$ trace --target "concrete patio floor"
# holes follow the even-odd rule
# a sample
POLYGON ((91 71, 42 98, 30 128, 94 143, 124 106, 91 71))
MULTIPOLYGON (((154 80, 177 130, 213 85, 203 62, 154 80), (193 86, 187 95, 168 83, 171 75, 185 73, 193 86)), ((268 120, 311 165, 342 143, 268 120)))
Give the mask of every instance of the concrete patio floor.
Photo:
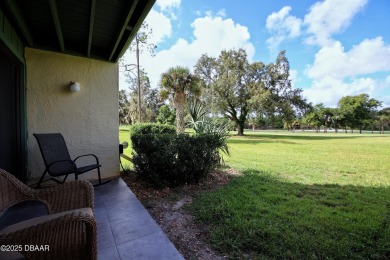
POLYGON ((98 260, 112 260, 119 259, 123 260, 134 259, 168 259, 166 260, 184 259, 171 242, 162 231, 158 225, 127 186, 122 179, 118 177, 110 182, 101 186, 95 187, 95 207, 94 212, 98 227, 98 260))

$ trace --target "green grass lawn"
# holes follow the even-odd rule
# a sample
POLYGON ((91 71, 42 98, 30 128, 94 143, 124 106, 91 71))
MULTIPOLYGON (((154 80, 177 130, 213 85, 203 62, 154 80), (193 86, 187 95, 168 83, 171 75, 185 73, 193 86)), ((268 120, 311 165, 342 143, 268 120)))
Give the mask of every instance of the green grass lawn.
MULTIPOLYGON (((129 126, 121 126, 119 130, 119 143, 126 142, 129 144, 128 148, 124 149, 124 154, 128 156, 129 157, 131 157, 131 151, 132 153, 130 137, 129 126)), ((131 162, 123 158, 121 158, 122 166, 126 169, 131 169, 133 166, 131 162)), ((122 171, 122 168, 121 169, 122 171)))
POLYGON ((196 199, 190 209, 198 221, 206 226, 208 239, 214 248, 233 257, 249 256, 253 258, 286 259, 323 259, 327 258, 346 259, 390 259, 390 136, 386 135, 356 134, 328 134, 276 132, 267 132, 255 133, 247 132, 245 137, 230 137, 229 142, 231 157, 224 157, 227 166, 238 170, 243 173, 226 186, 216 191, 201 195, 196 199))

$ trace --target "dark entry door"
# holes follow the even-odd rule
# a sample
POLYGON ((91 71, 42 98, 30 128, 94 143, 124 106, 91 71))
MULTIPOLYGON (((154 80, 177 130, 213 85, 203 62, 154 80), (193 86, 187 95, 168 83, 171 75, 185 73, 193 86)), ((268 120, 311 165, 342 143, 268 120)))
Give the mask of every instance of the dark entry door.
POLYGON ((11 173, 21 180, 26 181, 25 163, 23 135, 22 116, 22 106, 21 91, 22 81, 21 79, 22 65, 4 45, 0 41, 0 167, 11 173))

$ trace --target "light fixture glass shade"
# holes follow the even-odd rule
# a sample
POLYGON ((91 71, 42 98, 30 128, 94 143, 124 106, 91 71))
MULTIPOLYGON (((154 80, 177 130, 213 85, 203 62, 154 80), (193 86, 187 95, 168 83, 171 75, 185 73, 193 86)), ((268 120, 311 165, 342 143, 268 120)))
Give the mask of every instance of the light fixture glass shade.
POLYGON ((128 142, 125 141, 120 144, 124 146, 123 147, 125 150, 128 146, 129 145, 128 142))
POLYGON ((80 84, 77 82, 71 82, 70 89, 72 92, 79 92, 80 90, 80 84))

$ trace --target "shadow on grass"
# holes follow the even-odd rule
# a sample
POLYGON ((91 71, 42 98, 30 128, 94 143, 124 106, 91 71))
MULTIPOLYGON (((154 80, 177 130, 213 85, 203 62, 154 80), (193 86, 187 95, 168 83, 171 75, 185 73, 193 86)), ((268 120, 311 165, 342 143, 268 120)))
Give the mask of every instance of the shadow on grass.
POLYGON ((233 257, 241 257, 246 254, 253 258, 300 259, 323 259, 327 258, 336 259, 390 259, 390 189, 386 187, 340 186, 335 184, 329 185, 307 185, 299 183, 290 183, 284 182, 269 174, 257 171, 246 171, 242 176, 235 179, 228 185, 223 188, 213 192, 199 196, 194 202, 191 208, 198 221, 207 226, 209 242, 218 250, 233 257))
MULTIPOLYGON (((255 137, 251 136, 245 136, 241 139, 233 138, 235 139, 229 138, 228 140, 228 144, 245 144, 254 145, 262 143, 272 143, 291 144, 297 144, 297 142, 295 142, 278 138, 273 138, 275 139, 269 138, 263 138, 263 136, 259 136, 255 137)), ((287 139, 292 139, 290 138, 284 138, 287 139)))
POLYGON ((238 143, 250 143, 254 140, 265 143, 271 143, 275 142, 284 143, 295 143, 287 140, 317 140, 324 141, 334 139, 340 140, 343 139, 354 139, 381 138, 385 138, 389 136, 383 135, 374 135, 372 136, 355 134, 353 135, 349 134, 344 136, 341 133, 336 135, 334 134, 329 135, 327 134, 320 134, 324 136, 314 135, 306 135, 290 133, 280 134, 281 135, 275 134, 276 135, 270 134, 253 133, 251 134, 242 136, 238 136, 234 135, 234 139, 229 138, 229 142, 238 143))

